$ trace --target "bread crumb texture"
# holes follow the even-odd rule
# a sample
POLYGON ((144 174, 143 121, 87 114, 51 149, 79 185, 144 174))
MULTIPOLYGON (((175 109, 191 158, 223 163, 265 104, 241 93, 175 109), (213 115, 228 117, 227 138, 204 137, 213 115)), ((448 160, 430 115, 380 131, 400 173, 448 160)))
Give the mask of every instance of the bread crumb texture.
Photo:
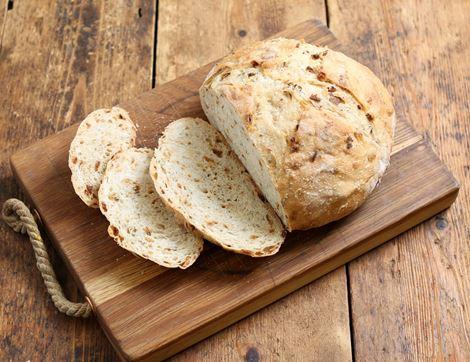
POLYGON ((278 251, 284 239, 284 230, 283 225, 270 205, 264 201, 248 173, 219 132, 208 123, 200 119, 185 118, 173 122, 167 127, 159 141, 152 164, 150 173, 154 180, 156 189, 164 201, 176 214, 181 221, 192 226, 210 241, 232 251, 256 257, 271 255, 278 251))
POLYGON ((68 164, 72 174, 71 179, 75 191, 85 204, 91 207, 98 207, 98 191, 108 162, 114 154, 124 149, 128 149, 134 145, 136 137, 136 128, 126 111, 118 107, 114 107, 110 109, 100 109, 91 113, 83 120, 79 126, 75 137, 72 142, 70 147, 68 164))
POLYGON ((150 162, 154 151, 144 148, 131 148, 118 152, 109 162, 99 192, 99 204, 101 211, 110 223, 108 230, 109 234, 123 248, 165 267, 173 268, 178 267, 184 269, 194 263, 203 248, 203 239, 186 230, 183 226, 176 222, 173 213, 167 209, 155 190, 149 171, 150 162))

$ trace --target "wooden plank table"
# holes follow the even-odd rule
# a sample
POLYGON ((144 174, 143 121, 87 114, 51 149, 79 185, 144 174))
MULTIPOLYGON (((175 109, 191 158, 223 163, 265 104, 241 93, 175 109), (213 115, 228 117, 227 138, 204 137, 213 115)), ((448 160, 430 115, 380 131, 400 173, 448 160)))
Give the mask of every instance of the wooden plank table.
MULTIPOLYGON (((157 83, 161 84, 223 55, 234 48, 312 17, 323 20, 344 44, 348 44, 349 54, 372 68, 394 95, 398 116, 405 117, 434 142, 437 152, 461 183, 462 189, 452 208, 388 243, 174 357, 174 360, 296 360, 401 359, 410 355, 423 358, 464 360, 470 358, 470 299, 469 268, 470 211, 469 179, 470 139, 468 90, 470 45, 470 28, 464 16, 470 12, 469 1, 405 3, 325 0, 279 1, 188 1, 161 0, 156 2, 81 2, 48 4, 44 1, 21 1, 3 0, 0 10, 0 189, 0 203, 12 196, 22 197, 9 169, 8 158, 14 151, 80 120, 91 110, 131 98, 157 83)), ((2 292, 0 300, 0 360, 113 360, 117 357, 94 320, 74 320, 56 313, 34 264, 31 248, 21 236, 15 235, 2 223, 0 227, 0 283, 2 292)), ((77 290, 56 255, 55 265, 69 297, 78 299, 77 290)))

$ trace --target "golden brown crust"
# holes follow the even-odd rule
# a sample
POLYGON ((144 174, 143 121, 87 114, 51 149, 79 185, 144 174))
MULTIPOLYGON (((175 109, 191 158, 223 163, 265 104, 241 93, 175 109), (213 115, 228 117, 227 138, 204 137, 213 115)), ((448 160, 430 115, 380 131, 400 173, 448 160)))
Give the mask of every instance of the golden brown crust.
POLYGON ((262 159, 260 166, 267 169, 279 194, 289 230, 304 229, 320 226, 345 216, 360 206, 379 181, 388 166, 395 122, 394 110, 390 95, 377 77, 366 67, 338 52, 289 39, 275 39, 257 43, 242 49, 227 57, 214 67, 201 88, 201 98, 209 120, 217 115, 217 110, 211 109, 204 103, 205 94, 211 92, 226 100, 239 116, 247 135, 254 143, 262 159))
POLYGON ((395 113, 391 97, 389 93, 382 83, 369 68, 361 64, 339 52, 329 51, 324 60, 322 70, 332 82, 347 90, 357 99, 370 122, 373 122, 375 126, 375 131, 381 142, 391 148, 395 126, 395 113))

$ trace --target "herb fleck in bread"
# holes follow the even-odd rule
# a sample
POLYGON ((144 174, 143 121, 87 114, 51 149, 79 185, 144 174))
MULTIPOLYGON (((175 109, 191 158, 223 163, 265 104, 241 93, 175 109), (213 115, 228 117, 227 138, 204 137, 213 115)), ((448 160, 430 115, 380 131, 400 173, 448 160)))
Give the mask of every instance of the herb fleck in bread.
POLYGON ((341 53, 295 40, 279 38, 256 43, 241 49, 225 58, 213 67, 200 89, 201 103, 210 123, 222 132, 265 196, 289 230, 317 227, 347 215, 361 205, 378 183, 388 166, 395 122, 395 115, 390 95, 377 77, 367 68, 341 53))
POLYGON ((133 146, 136 138, 136 128, 126 111, 118 107, 114 107, 111 109, 100 109, 93 112, 86 117, 79 126, 75 137, 72 142, 70 147, 68 164, 72 174, 71 180, 75 191, 85 204, 91 207, 98 208, 98 192, 106 167, 107 163, 115 153, 133 146))
POLYGON ((272 255, 278 251, 284 239, 284 229, 274 210, 259 196, 255 185, 246 170, 231 150, 221 134, 213 127, 202 119, 184 118, 173 122, 167 127, 161 137, 150 167, 150 173, 154 181, 157 191, 165 202, 185 223, 194 226, 206 239, 232 251, 256 257, 272 255))
POLYGON ((108 230, 110 236, 114 238, 121 247, 163 266, 172 268, 177 267, 184 269, 190 266, 198 257, 203 247, 203 242, 201 238, 189 232, 175 220, 173 213, 167 209, 156 192, 151 178, 149 174, 149 167, 153 154, 153 150, 132 148, 117 153, 108 163, 101 187, 99 191, 100 209, 110 223, 108 230))

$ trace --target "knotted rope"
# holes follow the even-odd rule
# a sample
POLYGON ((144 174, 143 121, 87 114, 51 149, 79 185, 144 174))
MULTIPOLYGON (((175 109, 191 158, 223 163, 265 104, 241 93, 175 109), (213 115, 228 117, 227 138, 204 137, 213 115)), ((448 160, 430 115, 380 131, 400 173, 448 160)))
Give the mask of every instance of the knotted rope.
POLYGON ((88 317, 92 311, 89 303, 75 303, 70 301, 66 298, 54 272, 52 268, 46 248, 42 239, 36 222, 30 211, 22 201, 13 198, 6 201, 3 206, 2 215, 3 219, 15 232, 19 232, 23 234, 27 233, 30 239, 35 255, 37 263, 36 264, 42 276, 48 292, 51 296, 53 303, 59 311, 73 317, 88 317))

